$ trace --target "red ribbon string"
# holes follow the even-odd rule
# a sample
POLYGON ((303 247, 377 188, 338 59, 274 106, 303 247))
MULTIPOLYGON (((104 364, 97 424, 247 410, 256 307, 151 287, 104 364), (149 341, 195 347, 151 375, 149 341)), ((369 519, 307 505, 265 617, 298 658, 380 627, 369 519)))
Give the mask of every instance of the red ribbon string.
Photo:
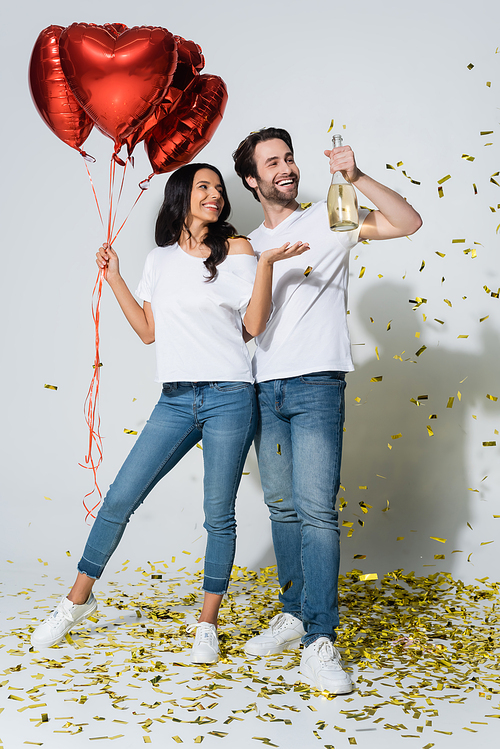
MULTIPOLYGON (((93 372, 91 381, 84 405, 84 415, 88 430, 88 448, 85 458, 85 465, 80 463, 81 466, 92 471, 94 482, 94 488, 84 496, 83 504, 86 514, 85 520, 96 517, 95 513, 102 500, 102 495, 97 478, 97 471, 102 462, 103 456, 102 439, 100 433, 99 399, 100 369, 102 365, 100 361, 100 308, 104 275, 104 271, 100 269, 92 293, 92 315, 94 326, 95 342, 93 372), (98 500, 92 506, 92 502, 87 503, 87 498, 92 496, 97 491, 98 500)), ((126 223, 131 213, 144 191, 139 194, 125 219, 114 236, 113 235, 118 209, 123 190, 126 170, 125 162, 119 190, 115 200, 115 186, 116 164, 122 165, 112 156, 110 164, 108 198, 108 217, 106 233, 106 242, 110 245, 114 242, 126 223)), ((104 222, 97 195, 89 168, 85 161, 86 168, 101 222, 104 229, 104 222)))

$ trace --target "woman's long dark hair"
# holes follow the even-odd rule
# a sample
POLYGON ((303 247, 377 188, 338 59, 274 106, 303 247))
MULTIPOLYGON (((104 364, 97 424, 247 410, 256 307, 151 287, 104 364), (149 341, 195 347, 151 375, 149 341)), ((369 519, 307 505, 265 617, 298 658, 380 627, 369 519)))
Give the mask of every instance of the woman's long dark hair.
POLYGON ((185 223, 190 211, 192 187, 195 175, 200 169, 209 169, 217 174, 220 180, 224 205, 217 221, 208 225, 206 235, 203 240, 204 244, 212 251, 204 263, 210 274, 206 281, 212 281, 217 275, 217 266, 224 261, 227 256, 229 248, 228 238, 237 234, 235 228, 225 220, 230 216, 231 208, 223 178, 219 170, 210 164, 202 163, 192 163, 181 167, 172 174, 165 186, 164 199, 158 214, 155 230, 155 240, 158 246, 162 247, 171 246, 179 241, 183 229, 187 229, 185 223))

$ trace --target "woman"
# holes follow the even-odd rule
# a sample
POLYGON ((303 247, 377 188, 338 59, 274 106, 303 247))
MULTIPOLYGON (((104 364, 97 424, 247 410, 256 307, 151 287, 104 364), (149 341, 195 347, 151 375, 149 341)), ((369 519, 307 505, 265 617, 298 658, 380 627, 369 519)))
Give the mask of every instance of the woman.
POLYGON ((219 651, 216 627, 219 608, 229 583, 235 549, 235 501, 245 459, 257 427, 257 412, 250 361, 244 340, 262 333, 270 313, 273 262, 303 253, 309 247, 300 242, 263 253, 258 263, 250 244, 226 221, 231 209, 221 173, 209 164, 191 164, 178 169, 166 183, 164 200, 158 215, 155 238, 158 246, 148 255, 137 295, 144 302, 141 308, 120 275, 118 257, 110 245, 102 245, 96 259, 131 326, 146 345, 156 341, 157 381, 164 384, 160 399, 105 498, 90 533, 78 569, 78 576, 67 598, 63 599, 54 612, 32 633, 34 647, 50 647, 98 607, 91 590, 121 538, 129 519, 151 490, 195 444, 203 438, 205 527, 207 534, 204 574, 204 600, 192 652, 193 663, 216 663, 219 651))

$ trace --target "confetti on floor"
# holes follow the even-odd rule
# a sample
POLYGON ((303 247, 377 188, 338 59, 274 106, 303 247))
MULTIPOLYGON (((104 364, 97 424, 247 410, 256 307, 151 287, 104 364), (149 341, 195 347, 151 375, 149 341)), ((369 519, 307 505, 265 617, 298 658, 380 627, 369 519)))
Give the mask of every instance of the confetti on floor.
MULTIPOLYGON (((356 682, 356 692, 338 697, 317 691, 299 677, 300 650, 266 658, 247 657, 241 647, 279 610, 278 585, 274 566, 256 572, 235 567, 230 592, 223 604, 220 624, 222 660, 211 666, 194 666, 189 659, 192 638, 186 628, 197 616, 202 601, 201 572, 164 571, 161 580, 149 570, 122 571, 123 580, 110 582, 98 591, 99 612, 95 622, 82 623, 58 647, 37 651, 30 646, 30 630, 55 606, 61 594, 61 582, 45 582, 49 597, 36 584, 9 595, 11 610, 22 598, 24 610, 4 620, 1 641, 0 697, 7 723, 24 742, 54 748, 66 737, 80 735, 86 740, 130 740, 141 743, 203 743, 206 748, 231 735, 229 746, 247 747, 259 742, 284 747, 285 728, 296 727, 305 742, 318 739, 333 746, 342 730, 363 746, 364 731, 380 731, 387 747, 387 733, 436 741, 436 732, 450 732, 450 709, 456 726, 477 732, 493 730, 500 715, 500 688, 498 638, 500 586, 484 577, 477 585, 466 585, 445 572, 423 577, 397 570, 377 581, 355 569, 340 579, 341 626, 337 643, 356 682), (475 726, 463 726, 465 705, 474 703, 475 726), (444 712, 449 718, 439 723, 444 712)), ((366 735, 373 747, 374 733, 366 735)))

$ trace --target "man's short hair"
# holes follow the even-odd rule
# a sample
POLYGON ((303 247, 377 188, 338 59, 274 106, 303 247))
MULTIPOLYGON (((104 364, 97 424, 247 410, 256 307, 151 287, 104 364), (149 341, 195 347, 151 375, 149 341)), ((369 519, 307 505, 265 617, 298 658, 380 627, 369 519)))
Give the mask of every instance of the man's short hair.
POLYGON ((256 190, 247 183, 246 177, 258 178, 254 156, 255 148, 258 143, 274 139, 279 139, 285 142, 293 155, 294 151, 290 134, 286 130, 279 128, 269 127, 250 133, 239 145, 233 154, 235 170, 238 175, 241 179, 244 187, 249 190, 257 201, 259 200, 256 190))

